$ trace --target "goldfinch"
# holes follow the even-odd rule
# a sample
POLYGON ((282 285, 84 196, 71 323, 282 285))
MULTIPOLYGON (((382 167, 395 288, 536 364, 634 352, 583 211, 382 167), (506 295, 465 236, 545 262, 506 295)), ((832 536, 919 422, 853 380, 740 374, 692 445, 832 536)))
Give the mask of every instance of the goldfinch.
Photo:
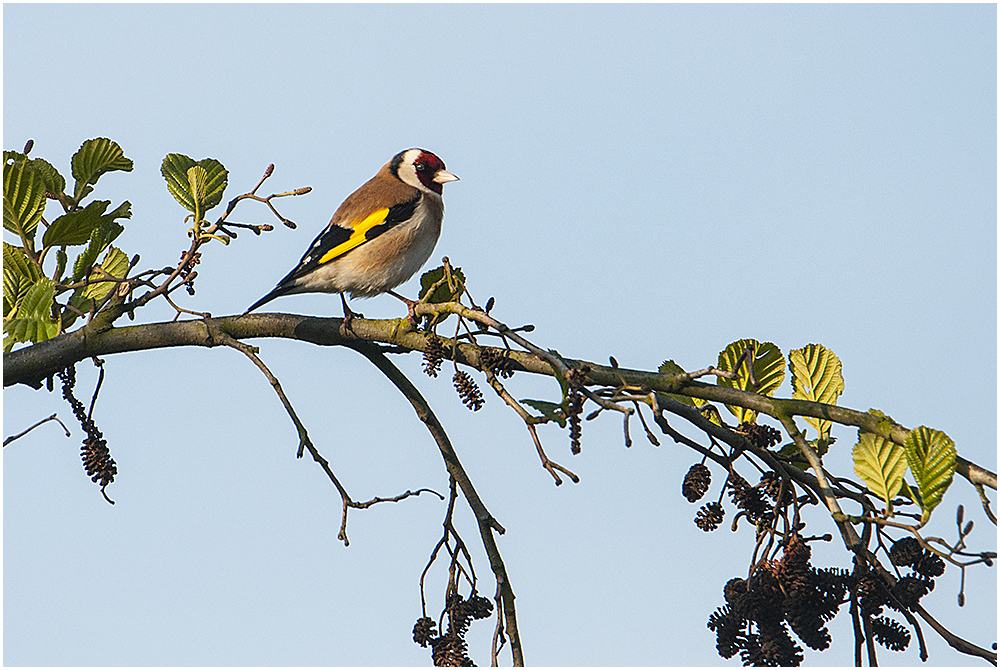
POLYGON ((247 309, 247 313, 280 296, 308 292, 340 293, 347 322, 354 316, 343 294, 350 293, 351 297, 371 297, 387 292, 407 303, 412 321, 414 301, 406 299, 392 290, 413 276, 430 257, 440 234, 444 210, 442 195, 443 184, 460 179, 446 170, 444 163, 436 154, 414 147, 399 153, 381 168, 376 175, 347 198, 336 211, 327 227, 318 235, 295 268, 279 282, 275 288, 247 309))

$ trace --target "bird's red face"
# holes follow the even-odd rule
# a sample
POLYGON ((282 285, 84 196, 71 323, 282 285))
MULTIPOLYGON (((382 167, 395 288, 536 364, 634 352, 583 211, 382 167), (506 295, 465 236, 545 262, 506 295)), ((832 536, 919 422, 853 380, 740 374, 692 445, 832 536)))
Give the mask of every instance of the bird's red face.
POLYGON ((444 162, 434 154, 426 151, 423 151, 414 162, 414 166, 418 178, 424 186, 438 195, 442 195, 442 187, 444 183, 457 180, 459 178, 446 171, 444 162))

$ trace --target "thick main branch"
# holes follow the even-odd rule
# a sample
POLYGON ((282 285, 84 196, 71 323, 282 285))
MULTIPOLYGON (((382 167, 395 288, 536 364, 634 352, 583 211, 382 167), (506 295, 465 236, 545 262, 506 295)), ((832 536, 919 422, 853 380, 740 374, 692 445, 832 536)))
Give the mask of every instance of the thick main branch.
MULTIPOLYGON (((265 313, 197 320, 106 328, 85 327, 41 343, 4 354, 4 387, 20 383, 38 388, 44 380, 72 363, 94 356, 179 346, 219 346, 211 332, 216 328, 237 339, 272 337, 295 339, 325 346, 345 345, 360 340, 399 346, 405 349, 423 351, 427 348, 427 334, 410 329, 406 319, 386 320, 353 319, 350 332, 345 332, 341 318, 320 318, 285 314, 265 313)), ((714 402, 742 406, 778 419, 783 416, 811 416, 862 429, 903 444, 909 430, 870 413, 811 401, 768 397, 732 388, 695 381, 685 374, 668 374, 599 365, 594 363, 565 359, 572 363, 586 363, 588 370, 586 384, 616 386, 623 382, 663 393, 677 393, 714 402)), ((530 352, 508 351, 507 356, 513 369, 551 376, 555 374, 549 361, 530 352)), ((959 456, 956 471, 974 484, 997 489, 996 474, 959 456)), ((479 347, 460 342, 456 348, 456 362, 479 367, 479 347)), ((469 309, 454 302, 457 311, 469 309)))

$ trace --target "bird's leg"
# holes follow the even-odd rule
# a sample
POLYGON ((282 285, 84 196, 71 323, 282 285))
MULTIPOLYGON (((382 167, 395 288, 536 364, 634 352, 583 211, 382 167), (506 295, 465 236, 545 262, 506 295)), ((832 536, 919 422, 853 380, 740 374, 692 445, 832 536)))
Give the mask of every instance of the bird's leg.
POLYGON ((363 314, 357 313, 351 310, 348 304, 344 293, 339 293, 341 298, 344 311, 344 320, 343 324, 345 329, 350 330, 352 321, 355 317, 364 318, 363 314))
POLYGON ((408 308, 408 320, 413 328, 416 329, 418 325, 418 320, 414 312, 415 307, 419 301, 411 300, 400 295, 392 290, 387 291, 387 292, 407 304, 408 308))

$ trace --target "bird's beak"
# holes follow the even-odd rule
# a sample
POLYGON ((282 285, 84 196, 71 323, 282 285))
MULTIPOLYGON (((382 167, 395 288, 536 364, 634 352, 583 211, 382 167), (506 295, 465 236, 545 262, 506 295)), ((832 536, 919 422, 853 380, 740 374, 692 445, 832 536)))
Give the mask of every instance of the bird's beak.
POLYGON ((445 170, 439 170, 436 174, 432 181, 441 184, 445 183, 459 180, 459 177, 445 170))

